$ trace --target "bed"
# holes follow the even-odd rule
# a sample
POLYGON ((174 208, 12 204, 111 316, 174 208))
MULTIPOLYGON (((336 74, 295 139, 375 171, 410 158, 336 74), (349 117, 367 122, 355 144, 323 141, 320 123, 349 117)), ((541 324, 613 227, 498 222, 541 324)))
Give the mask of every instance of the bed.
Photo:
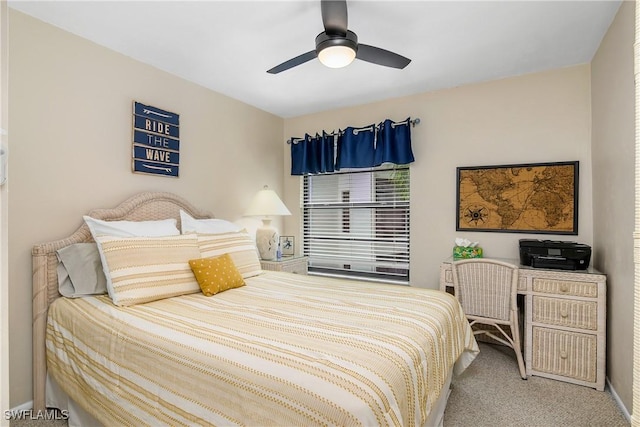
MULTIPOLYGON (((360 425, 424 426, 441 424, 452 374, 465 370, 479 350, 457 299, 441 291, 267 271, 261 271, 244 279, 246 285, 210 296, 197 292, 119 307, 108 294, 69 299, 61 296, 58 286, 58 250, 74 244, 94 241, 86 223, 65 239, 33 246, 33 364, 34 410, 55 407, 69 411, 71 425, 360 425)), ((181 210, 200 220, 211 217, 180 197, 170 193, 142 193, 133 196, 114 209, 93 210, 88 216, 96 219, 142 221, 179 218, 181 210)))

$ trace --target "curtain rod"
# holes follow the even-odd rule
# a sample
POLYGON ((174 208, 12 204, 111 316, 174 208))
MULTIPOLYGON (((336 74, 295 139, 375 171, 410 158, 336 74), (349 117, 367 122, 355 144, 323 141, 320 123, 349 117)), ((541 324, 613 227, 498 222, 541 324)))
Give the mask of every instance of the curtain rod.
MULTIPOLYGON (((306 138, 295 138, 293 137, 286 141, 287 144, 291 144, 296 142, 294 141, 301 141, 305 139, 306 138)), ((420 118, 416 118, 408 121, 411 123, 412 127, 414 127, 420 123, 420 118)), ((363 130, 368 129, 372 126, 366 126, 359 128, 355 128, 356 132, 359 130, 363 130)), ((402 121, 398 122, 392 122, 392 125, 405 123, 404 122, 406 121, 402 121)), ((337 134, 335 131, 331 133, 326 134, 329 136, 333 136, 337 134)), ((375 128, 379 125, 374 125, 375 128)))

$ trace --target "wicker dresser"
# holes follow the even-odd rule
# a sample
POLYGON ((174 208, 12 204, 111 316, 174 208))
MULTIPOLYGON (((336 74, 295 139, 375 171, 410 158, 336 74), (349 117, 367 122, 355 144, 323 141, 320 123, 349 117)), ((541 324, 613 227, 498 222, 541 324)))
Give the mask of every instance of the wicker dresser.
POLYGON ((271 261, 261 260, 261 266, 263 270, 278 271, 290 272, 297 274, 302 274, 306 275, 308 268, 308 258, 303 256, 301 257, 295 257, 283 257, 282 260, 275 260, 271 261))
POLYGON ((528 292, 525 298, 525 360, 528 374, 563 380, 603 390, 605 377, 606 312, 606 276, 592 269, 585 272, 571 272, 551 270, 521 269, 521 275, 526 277, 528 292))
MULTIPOLYGON (((592 387, 598 390, 604 390, 606 350, 606 276, 594 269, 571 271, 542 269, 520 266, 518 293, 524 296, 524 350, 527 375, 535 375, 592 387)), ((451 259, 441 263, 440 290, 452 290, 451 259)), ((517 265, 519 261, 515 259, 502 259, 517 265)))

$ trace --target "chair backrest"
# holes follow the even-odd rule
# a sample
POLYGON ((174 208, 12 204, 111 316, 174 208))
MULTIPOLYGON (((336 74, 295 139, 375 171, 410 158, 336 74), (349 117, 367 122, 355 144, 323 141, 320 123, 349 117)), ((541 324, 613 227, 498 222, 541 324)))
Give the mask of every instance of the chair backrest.
POLYGON ((518 266, 497 260, 475 258, 466 260, 454 261, 452 267, 454 290, 466 315, 483 317, 508 321, 510 317, 510 311, 517 308, 518 266))

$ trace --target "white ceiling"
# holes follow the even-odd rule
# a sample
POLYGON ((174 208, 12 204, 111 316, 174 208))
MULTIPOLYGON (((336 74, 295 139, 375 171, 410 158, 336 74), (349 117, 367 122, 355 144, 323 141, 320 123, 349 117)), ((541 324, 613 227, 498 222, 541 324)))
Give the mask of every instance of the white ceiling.
POLYGON ((390 98, 590 62, 620 5, 620 1, 348 1, 348 28, 357 34, 360 42, 390 50, 413 60, 403 71, 357 60, 344 69, 329 69, 320 64, 317 59, 276 75, 267 74, 266 70, 286 60, 315 48, 314 39, 323 29, 319 1, 69 1, 49 0, 37 1, 9 0, 9 6, 145 63, 285 118, 390 98))

